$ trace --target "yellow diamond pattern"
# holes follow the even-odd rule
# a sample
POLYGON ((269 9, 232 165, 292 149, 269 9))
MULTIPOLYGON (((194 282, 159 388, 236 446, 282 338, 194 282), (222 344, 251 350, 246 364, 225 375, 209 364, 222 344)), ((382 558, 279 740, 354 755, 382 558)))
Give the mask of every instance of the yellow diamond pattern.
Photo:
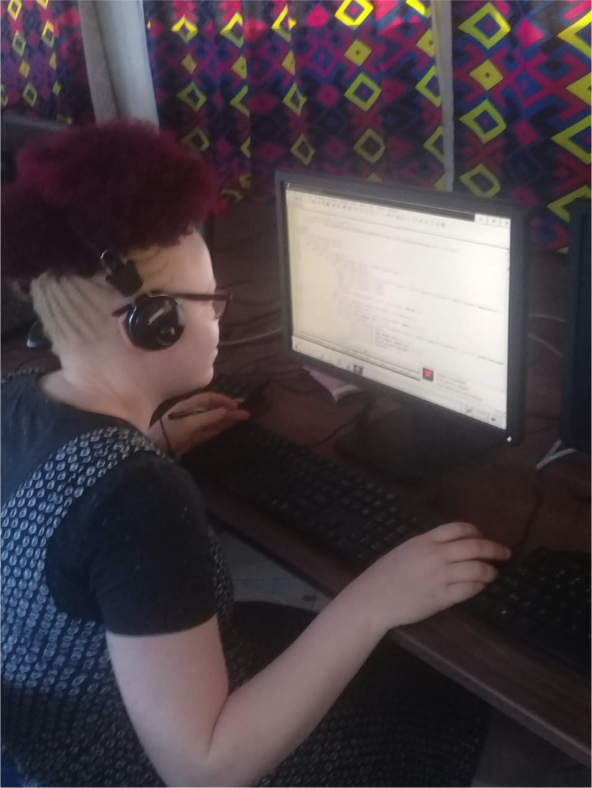
POLYGON ((290 74, 295 75, 295 59, 294 54, 291 50, 283 60, 282 65, 290 74))
POLYGON ((367 178, 368 181, 381 183, 382 179, 379 175, 375 173, 371 173, 367 178))
POLYGON ((201 129, 197 128, 181 139, 182 141, 203 152, 208 148, 210 144, 209 140, 205 134, 201 129))
POLYGON ((173 32, 177 33, 184 42, 187 43, 198 34, 198 27, 187 19, 188 18, 184 15, 171 29, 173 32))
POLYGON ((202 107, 206 100, 206 96, 201 92, 192 81, 188 86, 178 93, 176 96, 189 106, 196 112, 202 107))
POLYGON ((72 117, 58 114, 57 119, 59 122, 71 125, 73 121, 72 117))
POLYGON ((433 33, 431 29, 429 29, 420 38, 417 43, 417 47, 431 57, 435 56, 435 49, 433 39, 433 33))
POLYGON ((567 89, 590 106, 592 103, 591 97, 592 77, 592 73, 588 73, 578 80, 567 87, 567 89))
POLYGON ((24 61, 23 61, 20 66, 19 68, 19 72, 26 78, 30 72, 30 67, 28 63, 24 61))
POLYGON ((570 213, 566 209, 574 200, 583 199, 590 200, 592 193, 590 187, 584 185, 571 193, 555 201, 550 203, 547 207, 563 220, 569 223, 570 217, 570 213))
POLYGON ((443 135, 443 129, 440 125, 436 130, 424 144, 425 149, 429 151, 433 155, 442 163, 444 162, 444 156, 442 152, 436 145, 438 141, 443 135))
POLYGON ((468 113, 460 117, 460 121, 466 125, 478 136, 482 143, 485 143, 496 137, 506 129, 506 123, 498 111, 490 101, 487 99, 468 113), (496 121, 497 125, 488 131, 484 132, 476 121, 477 117, 484 112, 486 112, 496 121))
POLYGON ((434 64, 428 71, 416 86, 416 89, 423 95, 433 104, 437 107, 441 106, 442 101, 441 96, 436 94, 427 87, 436 74, 436 68, 434 64))
POLYGON ((38 92, 31 83, 27 83, 23 92, 22 96, 25 101, 29 106, 33 107, 36 102, 38 96, 38 92))
POLYGON ((362 23, 373 10, 372 4, 366 0, 344 0, 335 14, 335 17, 344 24, 350 27, 357 27, 362 23), (361 11, 355 18, 349 15, 348 11, 353 2, 357 7, 361 7, 361 11))
POLYGON ((272 25, 272 29, 287 42, 290 42, 291 38, 290 30, 296 25, 296 21, 288 16, 287 23, 287 29, 281 25, 284 19, 288 14, 288 6, 287 2, 284 8, 272 25))
POLYGON ((17 19, 20 13, 22 6, 21 0, 10 0, 8 5, 7 10, 12 19, 15 20, 17 19))
POLYGON ((504 78, 496 67, 491 61, 488 60, 470 72, 470 76, 481 85, 484 89, 489 90, 499 83, 504 78))
POLYGON ((241 146, 240 149, 243 154, 248 158, 250 158, 251 154, 250 150, 251 138, 250 136, 241 146))
POLYGON ((591 117, 589 116, 550 138, 574 155, 585 164, 591 164, 591 153, 581 147, 571 139, 581 131, 591 126, 591 117))
POLYGON ((48 47, 53 48, 55 42, 54 27, 52 23, 48 21, 45 25, 42 33, 41 38, 48 47))
POLYGON ((49 0, 37 0, 35 1, 45 9, 47 8, 49 0))
POLYGON ((221 31, 221 35, 227 38, 236 46, 240 49, 244 44, 244 37, 242 32, 243 24, 243 16, 238 12, 236 12, 226 26, 221 31), (239 36, 233 30, 236 24, 239 26, 239 36))
POLYGON ((245 56, 240 56, 232 66, 232 70, 242 78, 246 80, 247 74, 247 62, 245 56))
POLYGON ((583 53, 587 58, 591 57, 592 51, 589 45, 578 35, 581 30, 590 25, 592 17, 592 12, 590 12, 578 20, 571 26, 565 30, 561 31, 557 36, 583 53))
POLYGON ((57 66, 57 61, 56 54, 54 53, 53 52, 49 60, 49 64, 51 68, 55 70, 57 66))
POLYGON ((246 85, 245 85, 230 102, 231 105, 243 114, 248 117, 250 114, 249 110, 242 103, 242 101, 248 93, 248 89, 246 85))
POLYGON ((293 155, 297 157, 301 162, 308 166, 316 151, 308 142, 302 133, 290 149, 293 155))
POLYGON ((231 197, 238 203, 243 199, 244 195, 238 190, 226 188, 221 190, 221 196, 227 196, 231 197))
POLYGON ((499 181, 496 176, 487 169, 483 163, 479 163, 475 168, 460 176, 461 182, 475 195, 487 197, 492 197, 500 191, 501 187, 499 181), (476 175, 480 175, 486 178, 491 184, 489 189, 483 191, 473 180, 476 175))
POLYGON ((505 19, 492 3, 489 2, 473 15, 459 26, 459 29, 471 35, 487 48, 489 49, 499 42, 502 38, 510 32, 510 26, 505 19), (493 36, 488 37, 480 30, 476 26, 486 15, 490 15, 498 25, 498 30, 493 36))
POLYGON ((60 83, 56 82, 53 87, 52 90, 52 92, 56 95, 58 95, 61 91, 61 87, 60 83))
POLYGON ((413 8, 420 14, 425 17, 431 17, 431 9, 426 9, 426 6, 419 0, 406 0, 407 5, 413 8))
POLYGON ((357 106, 366 111, 371 108, 381 94, 381 88, 371 79, 362 73, 355 80, 345 92, 344 96, 357 106), (357 90, 362 85, 366 85, 372 92, 365 101, 356 95, 357 90))
POLYGON ((250 189, 251 183, 251 175, 249 174, 244 174, 239 176, 239 183, 242 188, 246 190, 250 189))
POLYGON ((300 116, 304 105, 306 101, 306 99, 299 91, 295 82, 292 87, 283 100, 283 103, 291 109, 296 115, 300 116))
POLYGON ((18 32, 13 36, 12 47, 20 56, 22 56, 26 46, 26 41, 18 32))
POLYGON ((379 160, 384 153, 386 148, 383 140, 376 132, 371 129, 367 129, 364 133, 358 140, 353 147, 356 152, 363 158, 370 163, 374 164, 379 160), (370 139, 378 145, 377 149, 371 154, 364 146, 370 139))
POLYGON ((197 64, 191 56, 192 55, 188 54, 182 59, 181 63, 186 70, 191 74, 196 70, 197 64))
POLYGON ((6 107, 8 103, 8 99, 6 87, 2 84, 0 87, 0 104, 2 107, 6 107))
POLYGON ((359 41, 354 41, 345 52, 345 56, 352 62, 359 66, 361 66, 367 58, 371 52, 371 48, 359 41))
POLYGON ((446 175, 443 175, 435 182, 434 187, 435 189, 441 191, 445 191, 446 189, 446 175))

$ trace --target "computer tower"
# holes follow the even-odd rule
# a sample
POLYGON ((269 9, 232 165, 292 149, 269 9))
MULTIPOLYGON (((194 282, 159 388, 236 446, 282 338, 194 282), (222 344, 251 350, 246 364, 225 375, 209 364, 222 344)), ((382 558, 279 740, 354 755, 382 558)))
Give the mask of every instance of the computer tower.
POLYGON ((582 201, 574 204, 571 211, 569 251, 568 295, 564 357, 560 437, 563 445, 590 454, 591 441, 591 203, 582 201))

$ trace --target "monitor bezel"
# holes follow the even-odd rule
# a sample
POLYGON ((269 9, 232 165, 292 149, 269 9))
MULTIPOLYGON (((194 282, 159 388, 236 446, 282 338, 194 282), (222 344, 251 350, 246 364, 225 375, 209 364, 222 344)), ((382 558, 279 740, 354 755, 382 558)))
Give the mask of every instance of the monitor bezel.
POLYGON ((570 208, 567 299, 566 310, 564 352, 563 361, 560 430, 561 439, 565 446, 590 454, 591 450, 591 441, 576 433, 573 415, 573 403, 575 384, 576 345, 581 284, 580 283, 583 266, 592 264, 584 259, 582 244, 582 225, 585 216, 590 216, 592 202, 578 199, 570 208))
POLYGON ((472 424, 516 446, 523 439, 526 380, 527 297, 526 212, 522 207, 492 199, 461 195, 397 185, 389 185, 352 178, 305 174, 278 170, 275 177, 283 338, 286 351, 291 360, 316 369, 379 395, 393 397, 402 404, 412 404, 437 411, 450 420, 457 420, 464 425, 472 424), (318 190, 337 197, 375 199, 404 209, 431 208, 435 210, 488 214, 511 219, 509 309, 508 344, 508 371, 507 424, 504 430, 386 385, 359 376, 342 368, 316 359, 292 349, 291 340, 293 325, 291 303, 286 198, 287 185, 318 190))

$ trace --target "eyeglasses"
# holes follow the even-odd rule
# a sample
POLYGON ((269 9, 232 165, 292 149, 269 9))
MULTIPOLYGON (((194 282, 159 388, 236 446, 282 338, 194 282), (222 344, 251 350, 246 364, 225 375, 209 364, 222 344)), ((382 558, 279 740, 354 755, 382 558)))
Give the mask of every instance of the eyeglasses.
POLYGON ((228 304, 232 299, 232 293, 197 294, 185 293, 166 293, 174 299, 180 299, 198 302, 206 302, 211 301, 213 306, 215 319, 218 320, 222 317, 228 304))
MULTIPOLYGON (((222 317, 228 304, 232 299, 232 293, 195 294, 193 293, 176 293, 164 292, 162 293, 150 293, 149 295, 154 296, 163 295, 177 300, 182 299, 197 302, 206 302, 211 301, 213 306, 214 313, 214 317, 217 321, 222 317)), ((112 315, 119 316, 125 313, 128 309, 130 305, 128 304, 116 310, 112 315)))

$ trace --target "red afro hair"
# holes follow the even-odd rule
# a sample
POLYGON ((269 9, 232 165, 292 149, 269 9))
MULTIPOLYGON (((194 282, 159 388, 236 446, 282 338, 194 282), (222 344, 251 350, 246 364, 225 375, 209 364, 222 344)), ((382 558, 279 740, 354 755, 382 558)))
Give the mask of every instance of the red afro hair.
POLYGON ((105 124, 80 127, 57 134, 44 142, 22 151, 18 159, 16 182, 2 188, 2 277, 29 281, 46 272, 92 276, 101 268, 98 258, 91 250, 111 247, 123 253, 152 246, 172 246, 196 225, 204 221, 215 199, 215 183, 211 169, 190 149, 172 136, 143 121, 115 120, 105 124))

